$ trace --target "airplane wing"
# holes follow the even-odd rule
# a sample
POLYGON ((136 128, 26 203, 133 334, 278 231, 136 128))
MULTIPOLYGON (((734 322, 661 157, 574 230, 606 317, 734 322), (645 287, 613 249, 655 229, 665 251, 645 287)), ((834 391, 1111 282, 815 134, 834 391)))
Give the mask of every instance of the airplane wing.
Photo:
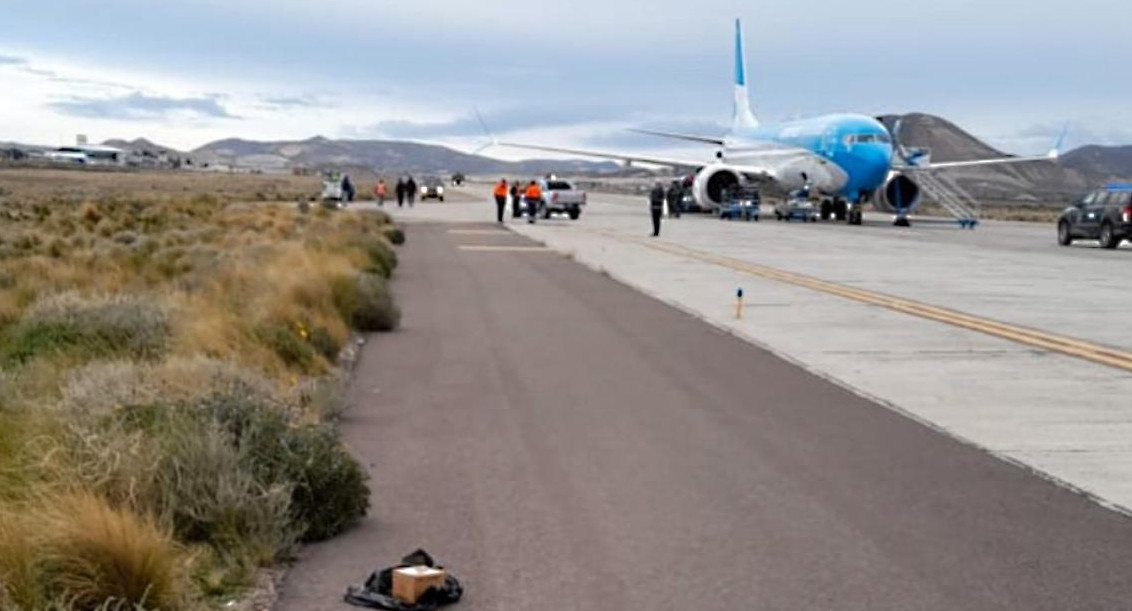
POLYGON ((778 183, 784 169, 796 165, 799 161, 814 161, 819 166, 825 166, 829 163, 825 159, 804 150, 795 148, 753 147, 729 151, 734 161, 726 158, 708 159, 694 159, 640 155, 558 147, 523 143, 493 142, 492 145, 539 151, 615 160, 632 164, 637 162, 676 168, 699 168, 715 163, 724 163, 731 169, 753 179, 778 183))
POLYGON ((636 133, 655 136, 672 139, 688 141, 717 146, 723 146, 725 141, 721 138, 703 137, 703 136, 666 132, 638 129, 629 129, 628 131, 636 133))
POLYGON ((626 162, 630 164, 635 163, 644 163, 676 168, 690 167, 694 168, 704 166, 710 162, 703 160, 680 159, 669 157, 657 157, 646 155, 639 155, 555 147, 540 145, 518 143, 498 142, 497 145, 513 148, 600 158, 626 162))
POLYGON ((897 155, 904 161, 903 165, 894 165, 892 169, 899 172, 904 171, 928 171, 944 169, 993 165, 1038 162, 1057 162, 1060 156, 1060 151, 1063 145, 1069 129, 1069 124, 1065 125, 1051 149, 1043 156, 1012 157, 935 163, 919 163, 920 159, 925 156, 924 151, 904 146, 899 137, 901 123, 898 121, 893 131, 897 155))
POLYGON ((1048 162, 1056 162, 1059 158, 1059 152, 1055 149, 1042 156, 1018 157, 1011 157, 949 162, 931 163, 924 165, 920 165, 913 163, 893 166, 893 171, 928 171, 944 169, 981 166, 1037 162, 1043 161, 1048 162))

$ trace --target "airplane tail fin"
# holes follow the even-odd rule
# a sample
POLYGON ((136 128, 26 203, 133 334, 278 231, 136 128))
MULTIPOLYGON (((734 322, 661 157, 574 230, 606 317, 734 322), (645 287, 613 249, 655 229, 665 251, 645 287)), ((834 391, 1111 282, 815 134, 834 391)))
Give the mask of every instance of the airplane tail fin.
POLYGON ((735 82, 732 133, 736 133, 753 128, 758 126, 758 122, 751 109, 746 77, 746 70, 741 21, 736 18, 735 27, 735 82))

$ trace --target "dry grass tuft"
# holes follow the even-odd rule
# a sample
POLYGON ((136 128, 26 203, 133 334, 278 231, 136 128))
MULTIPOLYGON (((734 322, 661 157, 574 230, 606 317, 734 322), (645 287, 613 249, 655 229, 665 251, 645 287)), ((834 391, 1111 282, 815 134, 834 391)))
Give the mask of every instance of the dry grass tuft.
POLYGON ((109 601, 155 609, 176 609, 185 607, 189 600, 183 550, 172 540, 171 533, 159 527, 153 520, 113 507, 96 495, 79 491, 53 500, 45 515, 46 526, 51 530, 47 540, 48 552, 44 560, 52 585, 72 599, 75 609, 95 609, 109 601))
POLYGON ((165 529, 160 528, 154 521, 127 510, 113 507, 97 495, 86 492, 70 492, 59 495, 45 496, 30 504, 0 507, 0 577, 8 603, 18 609, 35 610, 54 606, 74 611, 102 609, 108 605, 150 609, 185 609, 191 604, 191 589, 187 578, 188 556, 165 529))
MULTIPOLYGON (((214 597, 228 597, 255 581, 255 571, 289 553, 296 541, 329 538, 357 521, 368 509, 366 473, 344 449, 332 424, 344 402, 331 382, 339 352, 354 332, 395 329, 400 316, 387 285, 397 262, 390 240, 401 240, 385 214, 315 211, 305 215, 288 206, 232 203, 238 192, 221 187, 219 193, 168 192, 181 178, 138 194, 117 189, 136 175, 52 172, 67 188, 35 188, 19 179, 0 201, 0 424, 0 610, 60 609, 195 608, 214 597)), ((250 179, 260 197, 283 197, 287 187, 250 179)))

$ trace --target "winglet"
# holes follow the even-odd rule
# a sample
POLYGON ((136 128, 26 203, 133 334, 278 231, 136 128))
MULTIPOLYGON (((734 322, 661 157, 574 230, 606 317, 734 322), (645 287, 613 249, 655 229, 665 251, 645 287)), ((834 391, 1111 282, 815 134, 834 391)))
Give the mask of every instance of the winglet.
POLYGON ((499 142, 488 126, 488 125, 479 111, 477 107, 473 107, 473 111, 485 134, 488 138, 488 142, 475 149, 471 154, 474 155, 478 155, 488 148, 499 145, 499 142))
POLYGON ((1054 147, 1045 155, 1052 160, 1057 160, 1060 156, 1065 140, 1069 130, 1069 123, 1067 122, 1056 141, 1054 147))
POLYGON ((495 145, 498 144, 498 140, 493 133, 484 119, 477 107, 473 107, 473 111, 477 119, 485 133, 488 137, 491 145, 495 145))

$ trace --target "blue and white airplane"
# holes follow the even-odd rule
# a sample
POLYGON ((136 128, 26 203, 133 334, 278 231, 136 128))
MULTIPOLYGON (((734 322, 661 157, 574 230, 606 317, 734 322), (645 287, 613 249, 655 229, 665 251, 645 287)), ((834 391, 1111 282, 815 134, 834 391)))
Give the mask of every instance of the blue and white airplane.
POLYGON ((726 191, 737 185, 772 183, 783 190, 796 190, 806 185, 823 197, 822 216, 848 220, 849 224, 861 224, 863 204, 871 201, 877 209, 895 214, 896 225, 907 225, 907 216, 920 202, 920 188, 913 176, 918 172, 969 166, 1057 160, 1060 143, 1044 157, 1012 157, 932 164, 919 152, 911 152, 893 140, 893 136, 883 124, 871 116, 855 114, 834 114, 776 124, 760 124, 750 107, 741 26, 737 18, 735 25, 735 77, 732 128, 723 138, 640 130, 633 130, 641 133, 717 146, 713 160, 703 161, 512 143, 498 143, 505 146, 675 167, 697 167, 693 187, 694 196, 700 205, 711 208, 723 202, 726 191))

